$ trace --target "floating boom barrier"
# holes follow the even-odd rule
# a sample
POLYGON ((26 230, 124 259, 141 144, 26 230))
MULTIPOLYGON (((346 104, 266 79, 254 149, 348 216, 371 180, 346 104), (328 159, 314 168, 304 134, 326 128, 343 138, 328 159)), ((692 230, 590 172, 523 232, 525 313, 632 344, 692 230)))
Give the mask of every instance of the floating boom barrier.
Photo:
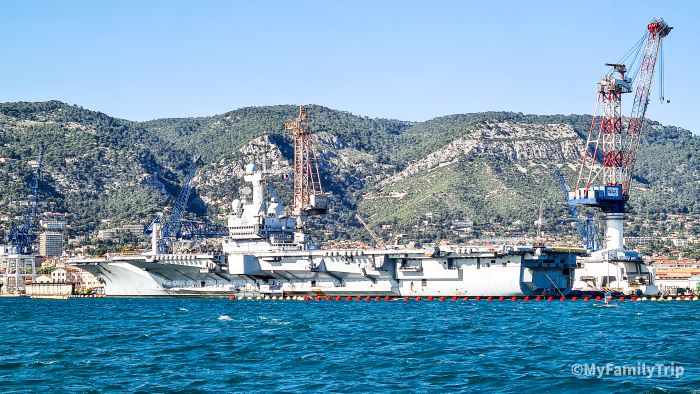
MULTIPOLYGON (((490 296, 486 297, 444 296, 429 296, 425 297, 421 296, 408 297, 386 296, 298 296, 232 296, 228 298, 232 301, 260 301, 264 300, 281 301, 285 301, 328 302, 333 301, 337 302, 342 301, 348 302, 353 301, 396 302, 400 301, 407 302, 456 302, 460 301, 481 302, 502 302, 506 301, 515 302, 541 302, 566 301, 575 302, 579 301, 584 302, 600 302, 606 300, 602 297, 598 296, 594 297, 568 297, 536 296, 532 297, 526 296, 522 297, 494 297, 490 296)), ((619 302, 656 302, 679 301, 698 301, 700 298, 696 295, 683 296, 635 297, 608 297, 608 302, 618 301, 619 302)))

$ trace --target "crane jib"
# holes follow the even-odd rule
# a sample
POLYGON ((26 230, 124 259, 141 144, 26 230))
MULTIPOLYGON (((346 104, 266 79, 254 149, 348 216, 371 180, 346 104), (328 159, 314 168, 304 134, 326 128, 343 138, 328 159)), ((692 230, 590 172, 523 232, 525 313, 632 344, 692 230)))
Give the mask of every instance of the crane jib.
POLYGON ((599 97, 596 113, 591 123, 580 167, 576 188, 570 197, 574 200, 586 200, 585 204, 615 210, 624 209, 624 203, 620 207, 619 200, 626 201, 629 197, 634 165, 637 158, 645 123, 645 116, 649 101, 654 74, 659 57, 663 39, 669 34, 672 28, 662 20, 653 20, 647 26, 641 61, 633 77, 629 77, 627 67, 621 63, 608 64, 612 69, 598 84, 597 92, 599 97), (634 92, 632 111, 628 121, 624 122, 621 109, 621 99, 623 94, 634 92))

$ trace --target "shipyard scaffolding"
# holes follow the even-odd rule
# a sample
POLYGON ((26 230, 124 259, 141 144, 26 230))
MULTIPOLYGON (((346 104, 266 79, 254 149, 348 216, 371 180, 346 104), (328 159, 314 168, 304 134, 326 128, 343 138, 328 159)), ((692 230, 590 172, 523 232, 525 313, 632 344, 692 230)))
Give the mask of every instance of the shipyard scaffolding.
POLYGON ((0 294, 23 294, 28 280, 34 281, 36 274, 36 268, 34 260, 33 248, 35 239, 34 228, 37 214, 39 181, 41 176, 41 170, 43 158, 43 148, 40 148, 37 160, 34 165, 34 169, 30 187, 31 193, 28 197, 26 205, 19 219, 12 224, 8 235, 6 244, 0 246, 0 294))

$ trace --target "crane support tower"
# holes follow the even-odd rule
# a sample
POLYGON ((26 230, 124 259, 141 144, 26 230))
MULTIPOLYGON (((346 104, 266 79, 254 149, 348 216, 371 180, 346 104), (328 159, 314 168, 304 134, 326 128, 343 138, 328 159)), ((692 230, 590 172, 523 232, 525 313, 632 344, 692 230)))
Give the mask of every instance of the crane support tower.
POLYGON ((637 156, 645 122, 645 115, 649 101, 652 83, 663 40, 673 28, 661 19, 649 22, 645 35, 643 55, 634 81, 628 75, 628 67, 622 63, 606 64, 612 68, 597 85, 598 105, 589 130, 575 191, 569 193, 569 202, 598 208, 604 212, 606 224, 606 250, 624 250, 623 237, 623 229, 625 209, 629 196, 633 169, 637 156), (626 126, 622 116, 621 103, 622 95, 633 91, 633 82, 635 82, 632 113, 626 126))
POLYGON ((33 282, 36 272, 36 267, 34 263, 33 247, 35 240, 34 228, 38 209, 39 182, 41 177, 44 149, 40 146, 30 186, 31 193, 28 197, 27 205, 18 220, 12 223, 7 239, 7 245, 0 245, 0 294, 4 293, 17 294, 24 292, 26 283, 29 277, 33 282))
POLYGON ((12 224, 8 237, 8 241, 9 245, 13 246, 15 253, 22 254, 31 254, 35 238, 33 230, 36 219, 38 204, 38 189, 43 161, 44 148, 40 147, 34 170, 30 187, 31 191, 30 199, 20 219, 12 224))
POLYGON ((312 141, 312 135, 309 127, 304 123, 310 118, 302 104, 299 108, 299 115, 294 119, 285 122, 284 129, 292 131, 294 144, 294 190, 292 214, 296 216, 303 216, 324 214, 328 212, 328 204, 327 197, 322 188, 318 166, 316 151, 312 141))

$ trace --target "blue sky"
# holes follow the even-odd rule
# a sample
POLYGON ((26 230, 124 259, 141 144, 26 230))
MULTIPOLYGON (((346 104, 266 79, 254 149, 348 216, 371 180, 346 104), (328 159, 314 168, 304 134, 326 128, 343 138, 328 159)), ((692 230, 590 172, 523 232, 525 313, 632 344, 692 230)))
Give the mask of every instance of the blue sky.
MULTIPOLYGON (((313 103, 368 116, 420 121, 447 114, 497 110, 544 114, 592 113, 595 105, 595 83, 606 70, 603 63, 617 61, 642 35, 647 22, 653 17, 664 17, 675 29, 665 42, 666 96, 672 103, 660 105, 654 93, 647 117, 700 133, 700 119, 696 110, 700 88, 697 75, 700 3, 693 1, 362 1, 160 1, 156 0, 76 1, 5 0, 0 2, 0 32, 4 56, 0 62, 0 101, 39 101, 56 99, 132 120, 219 114, 243 106, 313 103)), ((628 94, 624 113, 629 114, 632 97, 628 94)))

